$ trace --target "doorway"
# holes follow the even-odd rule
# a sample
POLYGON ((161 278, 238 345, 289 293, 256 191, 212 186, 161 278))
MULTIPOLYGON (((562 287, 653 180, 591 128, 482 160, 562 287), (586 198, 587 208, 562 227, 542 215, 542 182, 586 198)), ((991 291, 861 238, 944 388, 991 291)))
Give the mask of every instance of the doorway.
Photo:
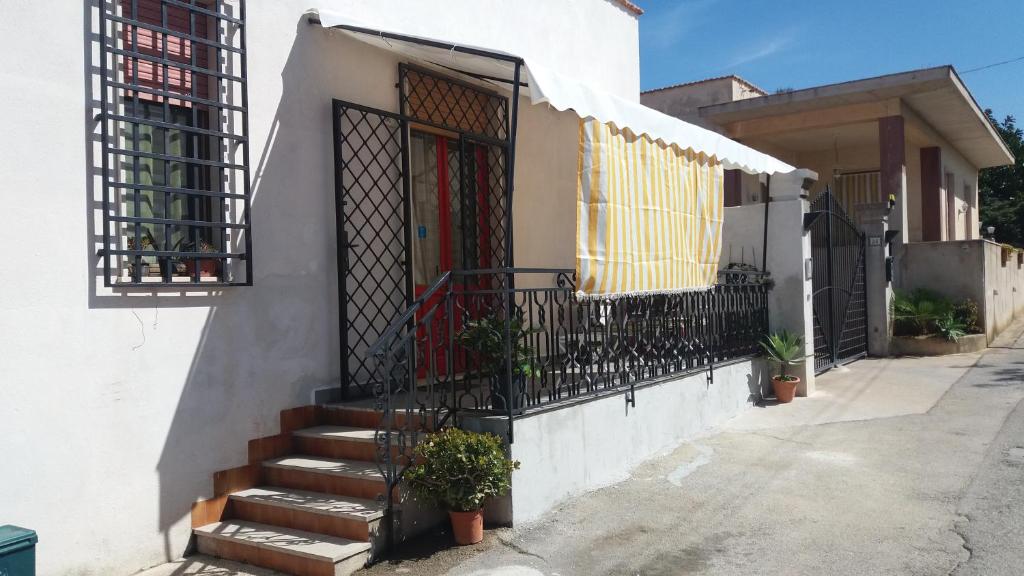
POLYGON ((417 377, 424 378, 429 374, 446 376, 451 368, 456 373, 463 371, 464 357, 454 354, 452 367, 447 364, 450 329, 457 334, 466 320, 478 317, 477 301, 468 302, 462 292, 484 288, 481 284, 486 276, 462 276, 458 272, 490 268, 487 158, 489 151, 486 145, 474 143, 458 135, 432 130, 411 129, 410 133, 411 227, 414 295, 419 300, 446 272, 454 272, 451 282, 459 289, 454 294, 453 311, 437 310, 447 294, 438 290, 429 294, 417 314, 417 321, 434 333, 420 335, 420 339, 429 350, 425 351, 426 361, 417 364, 417 377), (442 322, 422 322, 428 314, 441 318, 449 312, 453 313, 450 323, 442 322))
POLYGON ((512 265, 511 213, 509 195, 514 154, 508 98, 468 83, 406 64, 399 66, 399 112, 386 111, 339 100, 334 100, 335 202, 338 248, 338 282, 341 371, 341 397, 345 399, 369 396, 382 381, 369 350, 389 328, 401 330, 396 324, 410 306, 417 305, 416 318, 409 318, 408 326, 417 325, 415 341, 404 364, 416 366, 407 372, 419 376, 429 369, 434 376, 460 371, 460 360, 448 367, 443 344, 466 320, 480 317, 486 304, 479 295, 468 303, 463 295, 452 298, 454 326, 441 321, 419 322, 438 300, 421 307, 415 302, 447 272, 453 272, 453 292, 489 291, 494 274, 472 274, 465 271, 500 268, 512 265), (437 326, 424 331, 423 325, 437 326))

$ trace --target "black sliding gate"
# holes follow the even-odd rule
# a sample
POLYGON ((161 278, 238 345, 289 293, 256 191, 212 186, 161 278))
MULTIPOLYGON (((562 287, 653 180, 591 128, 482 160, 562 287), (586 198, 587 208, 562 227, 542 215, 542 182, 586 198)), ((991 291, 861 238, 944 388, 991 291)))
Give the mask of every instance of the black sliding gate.
POLYGON ((813 269, 814 366, 817 373, 865 356, 867 352, 867 316, 865 274, 865 237, 858 227, 844 211, 839 201, 827 188, 811 204, 811 214, 817 215, 810 226, 812 245, 813 269))

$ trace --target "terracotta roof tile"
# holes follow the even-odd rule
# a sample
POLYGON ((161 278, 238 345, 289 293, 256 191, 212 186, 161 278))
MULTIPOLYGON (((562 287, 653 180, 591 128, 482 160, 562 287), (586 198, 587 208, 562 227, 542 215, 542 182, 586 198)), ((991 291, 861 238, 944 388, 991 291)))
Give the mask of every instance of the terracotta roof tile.
POLYGON ((633 14, 638 16, 643 14, 644 10, 640 7, 634 3, 628 0, 615 0, 617 4, 633 14))

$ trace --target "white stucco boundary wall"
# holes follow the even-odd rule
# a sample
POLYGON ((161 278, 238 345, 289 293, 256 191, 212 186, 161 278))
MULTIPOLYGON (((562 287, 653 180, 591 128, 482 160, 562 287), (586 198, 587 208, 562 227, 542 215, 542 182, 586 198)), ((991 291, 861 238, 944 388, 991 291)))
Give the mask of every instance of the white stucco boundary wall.
POLYGON ((906 290, 921 288, 932 290, 954 300, 968 298, 975 301, 979 308, 979 319, 990 342, 1016 319, 1024 315, 1024 264, 1019 264, 1017 254, 1011 252, 1004 262, 1002 245, 988 240, 966 240, 939 242, 914 242, 906 245, 906 258, 901 262, 902 280, 900 288, 906 290))
MULTIPOLYGON (((510 447, 511 457, 521 463, 521 468, 513 473, 511 495, 491 505, 486 512, 488 522, 522 524, 536 521, 566 500, 627 479, 634 468, 649 459, 669 452, 684 442, 704 435, 759 401, 763 376, 763 362, 759 359, 747 359, 715 366, 713 383, 707 383, 707 371, 636 387, 634 408, 625 402, 625 390, 592 400, 572 403, 560 408, 520 417, 514 421, 514 442, 510 447)), ((503 419, 485 419, 466 427, 503 433, 506 424, 503 419)))

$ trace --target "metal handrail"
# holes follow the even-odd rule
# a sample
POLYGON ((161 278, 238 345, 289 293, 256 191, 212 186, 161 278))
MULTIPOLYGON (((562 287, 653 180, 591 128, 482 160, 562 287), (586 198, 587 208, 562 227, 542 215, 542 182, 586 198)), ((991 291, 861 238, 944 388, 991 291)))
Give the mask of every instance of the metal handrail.
POLYGON ((439 289, 450 281, 452 272, 446 272, 441 276, 432 285, 412 302, 407 309, 382 332, 380 337, 366 350, 365 357, 371 357, 379 354, 384 346, 384 343, 394 338, 402 328, 415 318, 415 315, 427 300, 435 294, 439 289))

